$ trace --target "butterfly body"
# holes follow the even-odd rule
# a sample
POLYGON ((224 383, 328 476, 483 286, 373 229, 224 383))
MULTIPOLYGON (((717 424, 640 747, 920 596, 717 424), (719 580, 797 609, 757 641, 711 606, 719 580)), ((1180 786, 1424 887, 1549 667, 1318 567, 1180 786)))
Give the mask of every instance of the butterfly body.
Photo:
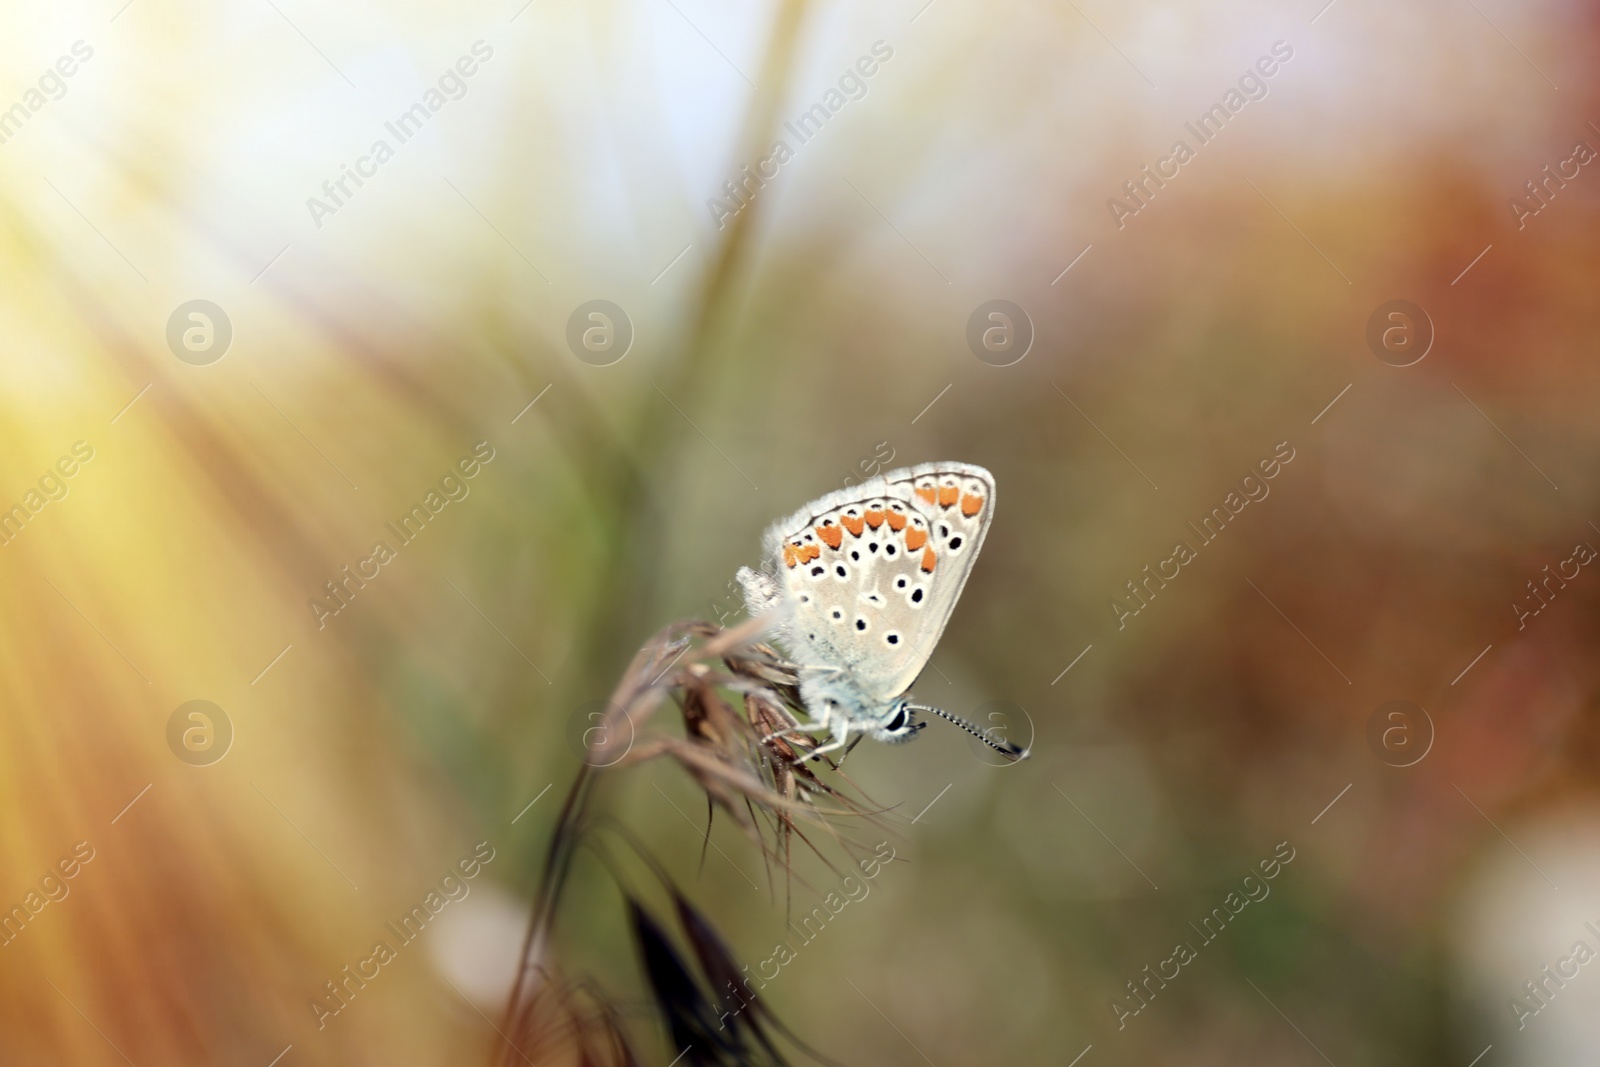
POLYGON ((820 498, 768 528, 762 542, 766 558, 761 572, 743 568, 737 573, 751 615, 778 613, 775 635, 799 667, 801 697, 814 720, 799 729, 831 732, 833 741, 812 754, 844 746, 857 733, 890 743, 910 740, 923 725, 914 721, 914 710, 935 710, 912 704, 907 694, 940 638, 984 540, 994 512, 994 477, 981 466, 943 461, 896 470, 820 498))

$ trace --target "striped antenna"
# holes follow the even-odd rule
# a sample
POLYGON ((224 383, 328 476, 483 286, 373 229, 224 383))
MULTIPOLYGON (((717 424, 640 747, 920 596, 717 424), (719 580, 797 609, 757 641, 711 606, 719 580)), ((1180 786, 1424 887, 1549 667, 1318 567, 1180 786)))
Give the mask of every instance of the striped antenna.
POLYGON ((908 709, 928 712, 943 718, 966 731, 1013 762, 1027 759, 1030 750, 1004 741, 997 742, 969 722, 940 708, 927 705, 907 704, 908 709))

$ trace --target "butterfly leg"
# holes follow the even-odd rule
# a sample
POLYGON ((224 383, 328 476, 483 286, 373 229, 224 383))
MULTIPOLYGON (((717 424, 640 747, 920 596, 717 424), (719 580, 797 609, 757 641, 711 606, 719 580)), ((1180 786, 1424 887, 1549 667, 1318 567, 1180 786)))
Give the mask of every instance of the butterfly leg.
POLYGON ((805 723, 796 725, 765 735, 761 740, 761 744, 766 744, 778 738, 793 734, 809 734, 825 728, 826 724, 814 723, 805 723))
POLYGON ((814 758, 819 758, 844 746, 840 741, 835 740, 822 745, 810 751, 796 761, 796 764, 801 764, 814 758))
POLYGON ((792 715, 787 715, 792 725, 764 736, 761 740, 763 745, 777 738, 796 733, 810 734, 829 729, 829 723, 826 717, 816 721, 801 722, 792 715))
POLYGON ((865 732, 855 737, 846 747, 844 752, 836 762, 836 769, 842 768, 843 763, 865 737, 865 732))
POLYGON ((798 762, 802 763, 810 759, 820 757, 826 754, 844 747, 850 743, 850 735, 854 727, 848 719, 841 717, 833 719, 831 723, 833 735, 833 739, 808 753, 798 762))

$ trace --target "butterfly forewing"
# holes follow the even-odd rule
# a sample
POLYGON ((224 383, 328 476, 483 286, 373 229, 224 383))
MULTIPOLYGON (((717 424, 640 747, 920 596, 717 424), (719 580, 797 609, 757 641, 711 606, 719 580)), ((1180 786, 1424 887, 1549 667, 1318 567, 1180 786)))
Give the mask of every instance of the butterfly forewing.
POLYGON ((850 673, 867 694, 884 705, 909 689, 933 652, 971 570, 994 512, 993 477, 981 467, 956 463, 935 463, 899 470, 820 499, 768 530, 768 546, 791 602, 790 636, 810 654, 850 673))

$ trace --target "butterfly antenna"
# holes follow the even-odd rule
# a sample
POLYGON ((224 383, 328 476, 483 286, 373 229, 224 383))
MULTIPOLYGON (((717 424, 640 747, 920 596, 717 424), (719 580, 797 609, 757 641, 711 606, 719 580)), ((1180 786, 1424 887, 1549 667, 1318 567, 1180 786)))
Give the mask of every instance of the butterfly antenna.
POLYGON ((908 704, 909 709, 929 712, 943 718, 966 731, 1009 759, 1019 761, 1027 758, 1030 750, 1004 741, 997 742, 969 722, 940 708, 926 705, 908 704))

